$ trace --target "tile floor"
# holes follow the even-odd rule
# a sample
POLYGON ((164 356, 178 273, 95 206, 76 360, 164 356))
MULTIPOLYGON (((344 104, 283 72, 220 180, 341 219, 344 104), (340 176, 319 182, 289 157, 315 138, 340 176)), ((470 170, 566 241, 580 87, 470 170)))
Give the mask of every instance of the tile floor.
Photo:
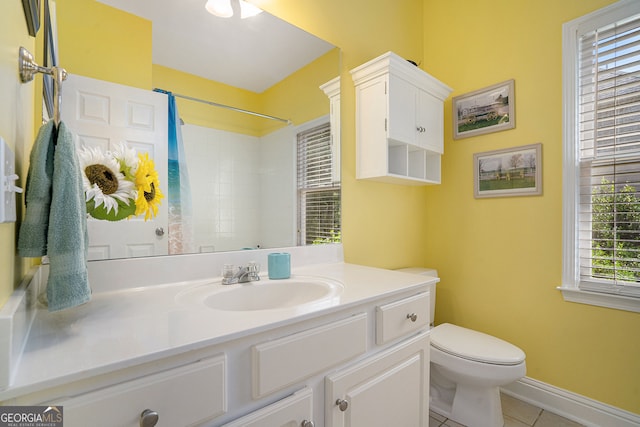
MULTIPOLYGON (((582 425, 537 407, 504 394, 501 397, 503 413, 505 422, 504 427, 581 427, 582 425)), ((429 427, 464 427, 462 425, 433 412, 430 412, 429 427)))

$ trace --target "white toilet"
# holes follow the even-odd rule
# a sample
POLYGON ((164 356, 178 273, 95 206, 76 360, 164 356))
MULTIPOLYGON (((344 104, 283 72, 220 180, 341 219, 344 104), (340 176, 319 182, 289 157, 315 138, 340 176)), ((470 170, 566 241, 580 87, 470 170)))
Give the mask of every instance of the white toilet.
MULTIPOLYGON (((499 387, 508 384, 525 376, 526 372, 525 353, 517 347, 505 341, 483 333, 446 323, 431 328, 430 409, 444 416, 469 427, 502 427, 504 423, 501 406, 499 387)), ((406 268, 399 271, 432 276, 437 276, 437 270, 422 268, 406 268)), ((435 302, 435 283, 431 290, 431 323, 433 326, 435 302)))

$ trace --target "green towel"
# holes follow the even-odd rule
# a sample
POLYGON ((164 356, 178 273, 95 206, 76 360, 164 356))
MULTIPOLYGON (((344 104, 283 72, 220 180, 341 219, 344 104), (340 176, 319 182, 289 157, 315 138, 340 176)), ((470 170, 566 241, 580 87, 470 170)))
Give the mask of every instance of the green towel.
POLYGON ((47 235, 49 223, 49 215, 51 200, 51 190, 53 174, 54 141, 53 136, 54 121, 50 121, 41 127, 30 155, 30 163, 26 182, 25 197, 26 212, 25 217, 20 227, 18 243, 18 252, 21 257, 40 257, 47 254, 47 235))
POLYGON ((32 152, 30 168, 27 180, 26 211, 25 223, 30 224, 25 228, 21 227, 19 239, 19 252, 21 256, 37 256, 48 255, 50 266, 47 288, 48 311, 56 311, 80 305, 90 300, 91 292, 89 285, 87 268, 88 240, 86 217, 86 209, 81 172, 72 136, 64 123, 60 123, 56 133, 50 121, 40 131, 32 152), (41 250, 42 246, 46 249, 44 254, 41 250), (48 148, 43 148, 47 143, 49 137, 48 148))

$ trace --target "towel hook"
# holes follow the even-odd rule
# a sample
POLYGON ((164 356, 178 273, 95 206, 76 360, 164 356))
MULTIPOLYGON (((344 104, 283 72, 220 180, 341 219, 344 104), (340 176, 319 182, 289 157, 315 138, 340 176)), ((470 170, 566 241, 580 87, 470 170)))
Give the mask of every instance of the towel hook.
POLYGON ((33 56, 28 50, 23 47, 20 47, 19 52, 19 71, 22 84, 32 81, 36 73, 40 73, 50 75, 53 77, 54 87, 54 122, 57 128, 60 122, 60 116, 61 94, 62 83, 67 77, 66 69, 56 66, 48 68, 40 66, 36 63, 33 56))

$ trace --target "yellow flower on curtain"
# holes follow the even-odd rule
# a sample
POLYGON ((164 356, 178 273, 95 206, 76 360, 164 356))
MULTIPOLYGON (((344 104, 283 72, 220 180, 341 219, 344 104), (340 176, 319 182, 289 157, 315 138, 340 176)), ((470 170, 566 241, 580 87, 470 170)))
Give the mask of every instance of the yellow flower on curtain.
POLYGON ((135 184, 138 194, 137 194, 135 215, 145 214, 145 222, 157 215, 160 202, 164 196, 160 189, 158 174, 156 170, 153 160, 149 158, 148 153, 138 154, 138 166, 135 175, 135 184))

